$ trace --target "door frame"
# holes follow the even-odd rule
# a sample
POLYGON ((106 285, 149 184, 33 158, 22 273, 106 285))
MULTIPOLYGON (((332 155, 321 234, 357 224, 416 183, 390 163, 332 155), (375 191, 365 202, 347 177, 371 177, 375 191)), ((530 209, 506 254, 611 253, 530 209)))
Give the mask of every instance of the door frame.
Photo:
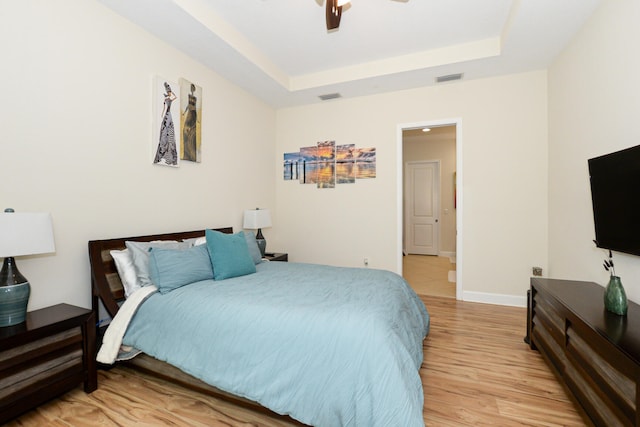
POLYGON ((463 245, 464 241, 463 226, 464 199, 463 176, 463 143, 462 118, 453 118, 449 119, 431 120, 420 122, 397 124, 397 160, 396 164, 397 174, 396 178, 397 186, 396 192, 397 196, 396 232, 397 238, 396 249, 397 257, 397 271, 402 275, 403 266, 404 210, 403 192, 404 180, 403 141, 403 130, 408 130, 429 127, 455 125, 456 129, 456 300, 463 300, 464 292, 463 245))
POLYGON ((436 180, 435 185, 436 201, 435 205, 436 215, 436 220, 434 226, 435 230, 434 237, 434 244, 436 255, 439 255, 440 251, 440 219, 439 214, 441 203, 441 193, 440 189, 441 183, 441 164, 440 160, 418 160, 414 161, 403 162, 404 171, 403 175, 405 180, 403 187, 404 195, 403 193, 404 205, 404 212, 403 227, 404 231, 403 244, 403 251, 407 254, 407 242, 409 234, 408 220, 410 216, 406 209, 408 201, 406 197, 407 183, 407 168, 411 165, 431 164, 436 165, 437 173, 434 179, 436 180))

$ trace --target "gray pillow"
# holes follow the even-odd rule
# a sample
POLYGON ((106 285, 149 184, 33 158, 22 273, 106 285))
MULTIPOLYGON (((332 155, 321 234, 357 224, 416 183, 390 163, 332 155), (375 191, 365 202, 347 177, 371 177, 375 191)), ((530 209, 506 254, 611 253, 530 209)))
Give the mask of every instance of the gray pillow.
POLYGON ((262 258, 261 253, 256 241, 255 236, 252 232, 244 231, 244 233, 248 248, 250 254, 253 260, 254 264, 258 264, 262 262, 262 258))

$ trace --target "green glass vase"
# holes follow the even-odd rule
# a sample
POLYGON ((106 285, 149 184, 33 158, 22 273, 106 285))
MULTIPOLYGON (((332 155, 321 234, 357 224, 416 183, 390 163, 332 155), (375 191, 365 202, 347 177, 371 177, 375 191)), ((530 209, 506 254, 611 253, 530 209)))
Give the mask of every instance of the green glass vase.
POLYGON ((620 279, 620 277, 612 275, 604 293, 604 303, 606 310, 619 315, 627 315, 628 303, 626 294, 620 279))

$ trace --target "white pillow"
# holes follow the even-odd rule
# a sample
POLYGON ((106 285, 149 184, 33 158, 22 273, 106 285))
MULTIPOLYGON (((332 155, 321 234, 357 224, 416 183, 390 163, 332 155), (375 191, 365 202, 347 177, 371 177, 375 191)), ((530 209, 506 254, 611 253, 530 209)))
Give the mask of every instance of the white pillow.
POLYGON ((191 246, 196 246, 201 245, 206 243, 206 237, 204 236, 200 237, 194 238, 184 239, 182 241, 187 243, 191 246))
POLYGON ((141 287, 137 282, 137 277, 131 256, 127 248, 123 250, 112 250, 110 253, 114 261, 124 289, 125 297, 129 297, 134 292, 141 287))
POLYGON ((203 236, 199 238, 198 238, 193 241, 193 246, 198 246, 208 243, 206 242, 206 238, 207 237, 203 236))

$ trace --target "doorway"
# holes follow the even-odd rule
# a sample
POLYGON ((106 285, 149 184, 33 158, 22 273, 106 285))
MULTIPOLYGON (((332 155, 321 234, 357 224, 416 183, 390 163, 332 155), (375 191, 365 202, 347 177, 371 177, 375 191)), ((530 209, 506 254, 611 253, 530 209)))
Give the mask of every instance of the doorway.
POLYGON ((462 174, 461 161, 462 143, 460 118, 441 121, 406 124, 398 126, 398 169, 399 195, 398 199, 399 237, 402 252, 399 257, 399 271, 407 270, 406 278, 411 277, 423 291, 425 285, 433 289, 429 294, 453 297, 462 300, 462 229, 461 225, 462 211, 462 189, 460 185, 462 174), (425 127, 431 130, 424 132, 425 127))

